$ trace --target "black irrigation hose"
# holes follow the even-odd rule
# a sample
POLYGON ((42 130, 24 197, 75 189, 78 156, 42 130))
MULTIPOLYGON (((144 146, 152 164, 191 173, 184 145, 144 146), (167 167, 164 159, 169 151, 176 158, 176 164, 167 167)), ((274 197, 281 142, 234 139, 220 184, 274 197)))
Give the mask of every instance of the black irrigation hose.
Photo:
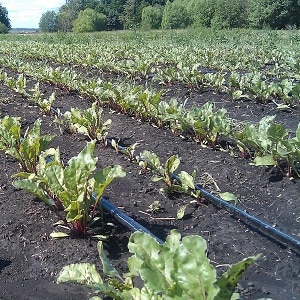
MULTIPOLYGON (((243 210, 242 210, 226 201, 212 194, 197 184, 195 187, 196 190, 200 191, 201 195, 219 207, 224 208, 228 211, 233 214, 244 222, 253 226, 257 230, 268 237, 285 246, 289 248, 300 256, 300 241, 287 234, 280 230, 264 222, 243 210)), ((173 178, 180 181, 178 176, 174 175, 173 178)))
POLYGON ((111 203, 106 199, 102 197, 101 199, 101 203, 104 209, 110 213, 112 215, 121 223, 128 228, 133 231, 138 231, 143 232, 148 234, 158 242, 159 244, 163 244, 164 242, 153 234, 147 229, 131 218, 111 203))

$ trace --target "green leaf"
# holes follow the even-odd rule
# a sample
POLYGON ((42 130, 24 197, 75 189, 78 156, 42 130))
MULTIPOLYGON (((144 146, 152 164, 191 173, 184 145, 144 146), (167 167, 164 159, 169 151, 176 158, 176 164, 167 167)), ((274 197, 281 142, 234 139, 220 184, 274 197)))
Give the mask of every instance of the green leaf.
POLYGON ((300 142, 300 123, 299 123, 297 128, 296 133, 295 139, 300 142))
POLYGON ((184 205, 180 207, 177 212, 177 219, 179 220, 183 218, 186 210, 187 205, 184 205))
POLYGON ((191 175, 189 174, 185 171, 181 171, 178 176, 179 176, 181 184, 187 190, 189 188, 193 190, 195 189, 195 182, 194 178, 195 173, 194 173, 191 175))
POLYGON ((267 130, 268 138, 275 142, 280 141, 286 137, 287 135, 286 129, 285 128, 283 124, 271 124, 267 130))
POLYGON ((182 299, 199 299, 212 300, 217 295, 219 288, 215 286, 216 280, 216 271, 210 264, 209 260, 206 256, 206 249, 207 249, 205 240, 199 236, 187 236, 182 239, 182 245, 177 250, 174 256, 174 269, 172 273, 172 279, 178 283, 178 287, 182 292, 182 299))
POLYGON ((94 176, 95 181, 94 184, 94 190, 96 194, 97 199, 100 199, 108 185, 110 185, 112 181, 116 178, 120 178, 125 177, 126 173, 122 167, 118 165, 116 165, 112 167, 107 167, 95 173, 94 176))
POLYGON ((53 238, 62 238, 69 237, 69 234, 62 232, 53 232, 49 235, 53 238))
POLYGON ((157 182, 163 179, 164 179, 164 177, 156 175, 153 175, 151 178, 151 179, 153 182, 157 182))
POLYGON ((249 257, 233 265, 217 280, 217 284, 220 288, 220 290, 217 296, 214 300, 217 300, 230 299, 234 292, 236 286, 238 282, 242 276, 249 266, 250 266, 261 256, 260 254, 255 256, 249 257))
POLYGON ((13 183, 13 185, 17 188, 23 189, 31 193, 36 196, 48 205, 51 206, 55 206, 55 202, 50 198, 46 195, 44 189, 41 187, 39 182, 32 181, 29 177, 28 179, 15 180, 13 183))
POLYGON ((47 179, 47 184, 48 186, 54 194, 59 195, 66 189, 64 182, 65 180, 63 167, 59 165, 50 165, 45 171, 45 175, 48 180, 47 179))
POLYGON ((118 278, 119 280, 123 282, 123 278, 121 277, 117 271, 112 265, 104 253, 103 244, 100 240, 97 244, 97 248, 99 253, 99 256, 101 260, 103 266, 103 270, 104 274, 109 276, 118 278))
POLYGON ((238 199, 233 193, 225 192, 223 193, 219 193, 220 198, 226 201, 234 201, 236 205, 238 201, 238 199))
POLYGON ((180 234, 173 229, 167 239, 165 244, 160 245, 152 238, 146 234, 138 233, 134 233, 131 237, 128 245, 129 249, 134 255, 129 260, 128 264, 133 275, 139 273, 145 284, 145 288, 150 291, 156 293, 162 293, 164 299, 212 299, 218 292, 218 288, 214 285, 216 281, 216 273, 206 256, 206 242, 199 236, 184 237, 180 244, 180 234))
POLYGON ((74 191, 78 190, 82 191, 85 187, 86 184, 89 177, 96 168, 97 158, 93 156, 95 144, 95 140, 87 143, 83 150, 76 156, 71 158, 67 166, 64 171, 64 177, 66 178, 65 183, 67 189, 74 191))
POLYGON ((169 176, 174 173, 174 172, 178 167, 180 163, 180 160, 177 155, 174 155, 167 159, 167 160, 165 164, 165 173, 168 177, 169 176))
POLYGON ((140 155, 141 159, 145 161, 147 167, 148 167, 156 172, 160 175, 162 176, 163 174, 163 169, 161 165, 160 161, 158 157, 155 153, 145 150, 140 155))
POLYGON ((266 155, 264 156, 259 157, 261 156, 259 156, 255 157, 254 162, 255 165, 258 166, 275 166, 277 164, 272 155, 266 155))
POLYGON ((128 264, 130 271, 134 274, 139 274, 145 283, 145 287, 150 290, 156 292, 163 291, 167 291, 173 288, 174 283, 170 276, 171 270, 173 269, 172 256, 172 252, 168 246, 173 244, 169 242, 169 245, 160 245, 149 235, 138 232, 131 235, 128 245, 129 251, 135 255, 129 259, 128 264))
POLYGON ((91 264, 87 263, 80 263, 76 264, 71 264, 67 266, 64 267, 60 272, 56 283, 70 282, 82 284, 86 285, 86 286, 91 288, 96 284, 101 284, 103 283, 102 279, 100 275, 97 271, 95 266, 91 264))

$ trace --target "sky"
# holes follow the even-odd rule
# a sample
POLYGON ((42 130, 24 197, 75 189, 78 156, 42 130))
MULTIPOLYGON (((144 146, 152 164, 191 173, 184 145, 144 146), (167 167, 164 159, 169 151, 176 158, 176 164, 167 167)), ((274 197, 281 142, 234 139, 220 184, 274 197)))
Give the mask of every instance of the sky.
POLYGON ((57 11, 64 3, 65 5, 65 0, 0 0, 0 4, 7 9, 9 20, 10 18, 12 28, 39 28, 39 21, 43 13, 49 10, 51 11, 53 10, 57 11))

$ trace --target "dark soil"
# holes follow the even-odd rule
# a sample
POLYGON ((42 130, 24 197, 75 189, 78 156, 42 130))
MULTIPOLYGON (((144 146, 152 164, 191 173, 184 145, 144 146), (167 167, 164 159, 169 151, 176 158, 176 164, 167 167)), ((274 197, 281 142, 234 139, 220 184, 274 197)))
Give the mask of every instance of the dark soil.
MULTIPOLYGON (((299 271, 300 259, 297 254, 256 231, 248 225, 227 212, 206 201, 197 205, 189 203, 194 199, 184 195, 169 197, 160 191, 162 184, 152 182, 150 173, 140 174, 140 167, 129 161, 126 157, 103 145, 98 144, 95 151, 98 161, 99 168, 116 164, 122 165, 127 173, 126 177, 115 181, 105 194, 111 202, 147 228, 163 240, 171 229, 176 228, 183 235, 195 234, 203 236, 207 240, 209 258, 220 274, 227 266, 248 256, 262 253, 262 257, 247 271, 237 290, 243 299, 271 298, 272 299, 300 299, 299 271), (176 220, 177 210, 183 205, 188 205, 184 220, 176 220), (160 202, 162 208, 156 213, 149 212, 149 205, 156 200, 160 202)), ((96 247, 97 241, 89 238, 52 239, 49 235, 55 228, 53 224, 58 221, 56 214, 41 202, 26 192, 13 187, 11 176, 20 170, 17 161, 0 151, 0 207, 1 211, 0 232, 0 299, 57 299, 88 299, 89 295, 87 290, 80 286, 54 283, 61 268, 69 263, 84 262, 95 263, 101 269, 96 247)), ((252 166, 233 151, 223 151, 204 148, 194 142, 174 136, 170 130, 157 128, 151 125, 105 109, 103 120, 113 119, 108 135, 126 145, 140 141, 137 153, 147 150, 154 151, 163 163, 172 154, 178 154, 181 159, 181 169, 190 172, 197 168, 197 181, 204 184, 204 174, 209 174, 222 192, 228 191, 238 196, 240 208, 294 237, 299 239, 300 208, 299 204, 300 184, 299 178, 290 180, 277 170, 252 166)), ((235 102, 228 95, 215 93, 209 90, 191 91, 184 87, 168 87, 166 98, 175 97, 184 100, 187 93, 192 105, 201 105, 207 101, 215 102, 217 107, 223 107, 227 109, 230 116, 238 120, 257 121, 266 115, 277 114, 276 121, 284 123, 291 132, 295 131, 300 119, 299 108, 291 111, 276 111, 272 104, 264 105, 253 102, 235 102)), ((61 133, 51 116, 44 116, 41 111, 26 99, 4 86, 0 84, 0 102, 1 116, 20 116, 24 128, 31 126, 37 118, 42 118, 42 134, 53 133, 57 135, 50 146, 60 147, 62 157, 65 162, 82 150, 87 140, 85 136, 61 133)), ((106 221, 114 223, 115 227, 104 229, 109 238, 105 245, 109 257, 121 273, 126 272, 126 261, 128 257, 127 242, 131 232, 107 214, 106 221)), ((55 105, 63 112, 73 107, 86 108, 92 103, 75 92, 70 93, 47 84, 40 84, 48 97, 55 89, 56 93, 55 105)), ((215 191, 215 185, 210 183, 204 186, 209 190, 215 191)), ((27 87, 33 86, 35 80, 28 80, 27 87)))

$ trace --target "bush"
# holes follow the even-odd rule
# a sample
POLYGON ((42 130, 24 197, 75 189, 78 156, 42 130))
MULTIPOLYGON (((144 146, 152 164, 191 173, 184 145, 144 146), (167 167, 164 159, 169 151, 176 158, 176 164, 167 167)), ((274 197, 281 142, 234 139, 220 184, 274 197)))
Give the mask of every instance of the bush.
POLYGON ((73 22, 73 31, 78 33, 89 32, 105 30, 107 26, 107 19, 105 15, 96 11, 92 9, 85 9, 84 11, 80 11, 80 12, 77 19, 73 22))
POLYGON ((1 22, 0 23, 0 34, 4 34, 9 32, 8 28, 1 22))
POLYGON ((148 6, 143 9, 142 14, 142 18, 141 27, 144 29, 159 29, 161 26, 163 12, 163 8, 164 7, 156 5, 158 6, 148 6))
POLYGON ((187 9, 192 21, 192 26, 195 27, 210 27, 214 12, 215 8, 215 2, 210 0, 191 0, 188 4, 187 9))
POLYGON ((211 27, 218 29, 236 28, 245 27, 246 23, 246 6, 244 1, 238 0, 216 0, 214 15, 211 21, 211 27))
POLYGON ((176 0, 173 2, 167 1, 166 5, 165 6, 163 14, 161 27, 164 29, 178 29, 185 28, 189 26, 191 22, 190 23, 191 20, 186 7, 186 3, 184 1, 180 0, 176 0))

